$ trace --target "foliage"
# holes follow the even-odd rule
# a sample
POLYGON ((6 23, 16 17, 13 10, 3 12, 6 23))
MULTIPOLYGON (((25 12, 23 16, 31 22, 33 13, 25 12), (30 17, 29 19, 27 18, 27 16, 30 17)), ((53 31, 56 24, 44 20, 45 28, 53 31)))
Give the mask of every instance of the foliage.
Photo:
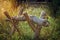
MULTIPOLYGON (((12 35, 10 35, 10 33, 12 25, 10 22, 6 22, 5 19, 6 18, 3 13, 5 9, 6 10, 7 10, 12 18, 12 16, 16 16, 17 15, 19 11, 19 6, 17 9, 13 9, 13 7, 10 1, 6 1, 8 0, 4 1, 0 0, 1 1, 0 4, 0 40, 33 40, 34 34, 34 33, 30 27, 27 22, 22 22, 20 21, 18 25, 18 27, 21 31, 22 35, 19 35, 17 31, 14 31, 16 32, 12 35), (3 2, 3 3, 2 4, 2 2, 3 2)), ((43 39, 46 40, 60 40, 60 14, 59 16, 60 12, 60 7, 58 11, 57 12, 57 16, 59 17, 55 19, 51 17, 50 17, 49 13, 50 14, 52 15, 50 10, 48 6, 49 5, 41 5, 38 7, 31 6, 25 9, 24 12, 26 12, 30 15, 34 15, 38 17, 40 16, 40 12, 43 10, 45 10, 47 13, 49 17, 48 18, 50 19, 48 19, 50 23, 49 27, 42 27, 40 35, 40 38, 43 40, 43 39), (42 8, 40 7, 43 6, 42 8)), ((53 3, 58 3, 57 0, 55 1, 56 0, 52 0, 56 2, 53 3)), ((58 4, 53 4, 56 5, 58 4)))

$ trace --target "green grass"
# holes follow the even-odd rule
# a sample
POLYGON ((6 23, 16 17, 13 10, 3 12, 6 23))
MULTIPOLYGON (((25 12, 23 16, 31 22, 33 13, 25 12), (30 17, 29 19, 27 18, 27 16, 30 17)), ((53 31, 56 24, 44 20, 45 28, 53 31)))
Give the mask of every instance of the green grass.
MULTIPOLYGON (((15 32, 12 36, 12 37, 13 38, 9 37, 9 35, 12 25, 10 22, 7 22, 3 20, 1 20, 0 22, 1 26, 0 24, 0 31, 2 32, 2 36, 0 32, 0 39, 2 40, 6 39, 7 40, 19 40, 17 39, 22 40, 30 40, 34 38, 34 33, 31 28, 27 22, 28 21, 24 22, 19 22, 18 26, 19 30, 22 30, 20 32, 23 34, 21 35, 20 36, 16 30, 15 32), (18 38, 21 37, 20 39, 18 38), (4 32, 5 31, 7 32, 4 32), (5 33, 5 34, 4 35, 4 33, 5 33)), ((50 26, 48 27, 43 27, 40 34, 41 34, 40 37, 44 39, 45 38, 50 39, 52 37, 49 35, 52 35, 53 28, 55 31, 54 26, 55 28, 55 23, 54 19, 49 16, 49 19, 48 19, 50 23, 50 26)), ((25 10, 29 15, 33 15, 39 17, 40 16, 40 12, 43 10, 44 10, 48 13, 46 14, 50 14, 50 12, 49 8, 45 8, 37 7, 38 8, 33 7, 29 7, 29 8, 25 10)), ((16 13, 18 13, 17 11, 16 13)), ((14 11, 14 13, 15 13, 15 12, 14 11)))

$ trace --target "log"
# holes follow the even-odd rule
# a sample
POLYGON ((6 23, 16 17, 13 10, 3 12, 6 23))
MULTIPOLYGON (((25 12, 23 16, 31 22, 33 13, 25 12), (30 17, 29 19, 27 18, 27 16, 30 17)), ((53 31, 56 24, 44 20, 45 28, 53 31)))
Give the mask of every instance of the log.
POLYGON ((12 28, 16 28, 12 30, 12 31, 16 29, 20 36, 21 34, 18 28, 17 27, 17 23, 19 23, 15 20, 12 20, 12 19, 6 10, 4 13, 5 15, 9 20, 11 22, 13 26, 12 28))
POLYGON ((37 26, 39 25, 36 26, 33 24, 30 18, 27 13, 24 13, 24 15, 26 19, 26 20, 34 32, 35 33, 34 40, 40 40, 40 37, 39 39, 41 27, 38 27, 41 25, 37 26))
MULTIPOLYGON (((31 21, 34 23, 42 26, 47 25, 49 25, 49 21, 47 19, 39 18, 38 18, 35 16, 28 15, 31 21), (44 24, 45 25, 43 25, 43 24, 44 24)), ((26 21, 26 18, 23 16, 17 16, 19 17, 15 16, 11 18, 18 21, 26 21)), ((8 21, 11 19, 6 19, 8 21)))
POLYGON ((36 29, 35 26, 30 19, 27 13, 22 14, 25 16, 26 20, 34 32, 35 32, 36 29))
MULTIPOLYGON (((13 26, 17 29, 18 32, 20 31, 17 29, 16 24, 15 24, 16 22, 15 21, 27 21, 30 26, 34 32, 35 33, 34 40, 40 40, 39 36, 40 36, 40 30, 41 30, 42 26, 46 26, 49 25, 49 23, 47 19, 44 19, 44 18, 38 18, 36 16, 30 16, 26 13, 23 14, 23 16, 14 16, 14 17, 12 17, 12 20, 13 20, 12 24, 13 23, 13 26), (34 25, 35 22, 37 24, 37 26, 34 25), (14 20, 16 20, 14 21, 14 20)), ((6 15, 8 18, 11 18, 10 17, 6 15)), ((7 19, 9 21, 10 19, 7 19)))

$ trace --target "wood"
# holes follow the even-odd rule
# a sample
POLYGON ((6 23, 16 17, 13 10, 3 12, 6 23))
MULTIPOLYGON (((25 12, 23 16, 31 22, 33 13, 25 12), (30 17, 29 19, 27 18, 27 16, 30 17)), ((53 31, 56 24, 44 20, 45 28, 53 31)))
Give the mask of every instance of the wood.
POLYGON ((26 18, 26 20, 34 32, 35 33, 34 40, 40 40, 39 35, 40 37, 40 32, 41 28, 37 25, 37 27, 33 24, 29 17, 27 13, 24 13, 24 15, 26 18))
POLYGON ((20 36, 21 34, 18 28, 17 27, 18 21, 14 20, 12 20, 12 19, 6 10, 5 12, 4 12, 5 16, 9 19, 9 21, 12 23, 13 27, 11 27, 15 29, 11 30, 12 31, 16 29, 20 36))
POLYGON ((24 9, 23 6, 19 12, 18 16, 23 14, 24 9))
POLYGON ((27 13, 24 13, 24 15, 26 19, 26 20, 34 32, 35 32, 36 28, 35 30, 35 26, 30 19, 27 13))
MULTIPOLYGON (((16 25, 18 24, 19 21, 23 21, 24 20, 24 21, 27 21, 30 26, 35 34, 34 36, 34 40, 40 40, 39 36, 40 36, 40 30, 41 30, 42 26, 48 25, 47 23, 49 22, 45 18, 41 18, 40 19, 34 16, 30 16, 27 13, 23 13, 23 17, 18 17, 17 16, 11 19, 11 17, 7 14, 7 12, 4 12, 7 18, 8 17, 9 20, 13 20, 11 21, 14 27, 18 32, 20 34, 19 30, 16 25), (18 21, 18 20, 20 20, 18 21), (36 22, 34 23, 34 22, 36 22), (36 25, 35 24, 36 23, 36 25), (23 19, 24 18, 24 19, 23 19), (47 22, 47 23, 46 22, 47 22), (37 26, 36 26, 37 25, 37 26)), ((21 15, 20 15, 21 16, 21 15)), ((42 16, 43 17, 43 16, 42 16)))
POLYGON ((7 18, 10 19, 11 19, 11 18, 8 13, 8 12, 5 11, 4 13, 7 18))

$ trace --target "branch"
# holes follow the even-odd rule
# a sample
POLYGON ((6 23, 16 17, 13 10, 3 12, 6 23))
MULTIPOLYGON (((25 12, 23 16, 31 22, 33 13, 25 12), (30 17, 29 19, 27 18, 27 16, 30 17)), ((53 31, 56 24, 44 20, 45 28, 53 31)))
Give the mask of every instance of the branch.
POLYGON ((4 12, 4 13, 7 18, 10 19, 11 19, 11 18, 7 11, 4 12))
POLYGON ((22 15, 24 8, 22 6, 21 10, 20 10, 18 15, 22 15))
POLYGON ((11 18, 7 11, 4 12, 5 15, 13 25, 14 26, 11 28, 15 28, 19 34, 21 34, 18 28, 17 27, 18 21, 15 20, 11 18))
MULTIPOLYGON (((18 16, 14 16, 13 15, 12 20, 21 21, 26 21, 26 20, 24 16, 20 16, 16 17, 18 16)), ((10 21, 10 19, 6 19, 6 21, 10 21)))
POLYGON ((24 15, 26 19, 26 20, 29 24, 34 32, 35 32, 36 29, 35 26, 31 21, 27 13, 24 13, 24 15))

